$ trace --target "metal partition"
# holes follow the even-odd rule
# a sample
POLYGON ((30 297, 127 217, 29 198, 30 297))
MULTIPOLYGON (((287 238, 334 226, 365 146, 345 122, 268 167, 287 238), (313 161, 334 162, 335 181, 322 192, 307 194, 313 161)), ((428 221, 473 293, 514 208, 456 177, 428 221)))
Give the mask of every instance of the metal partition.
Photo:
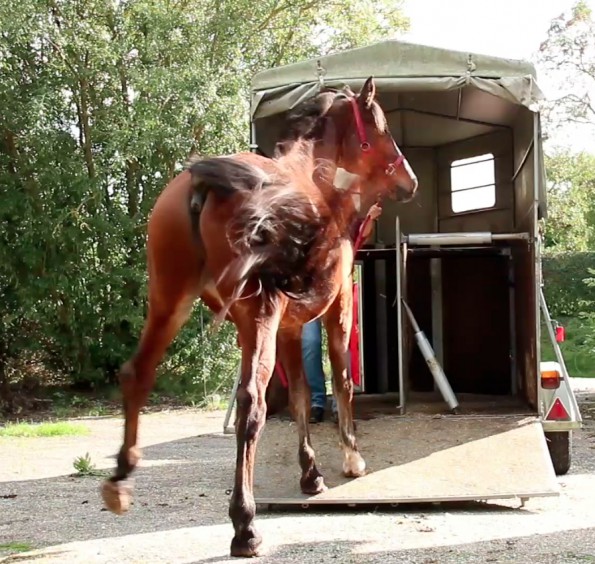
MULTIPOLYGON (((408 379, 408 367, 404 358, 405 326, 406 320, 402 302, 407 299, 406 284, 406 262, 408 254, 425 254, 430 260, 430 269, 432 288, 431 294, 433 350, 432 359, 426 359, 434 377, 435 389, 440 389, 445 400, 448 394, 444 394, 445 385, 442 379, 446 378, 442 372, 443 358, 442 296, 441 257, 450 256, 481 256, 488 253, 508 256, 510 260, 508 280, 512 282, 514 278, 514 270, 510 246, 497 245, 503 242, 530 242, 530 233, 495 233, 488 232, 452 233, 420 233, 407 235, 402 233, 398 216, 395 223, 395 239, 400 243, 395 246, 397 290, 395 301, 397 311, 399 338, 399 359, 398 363, 399 379, 399 412, 405 414, 407 407, 408 379), (436 362, 438 369, 432 365, 436 362)), ((517 393, 515 320, 512 310, 510 316, 510 369, 511 389, 513 393, 517 393)), ((509 308, 514 308, 515 300, 514 285, 510 283, 509 298, 509 308)))

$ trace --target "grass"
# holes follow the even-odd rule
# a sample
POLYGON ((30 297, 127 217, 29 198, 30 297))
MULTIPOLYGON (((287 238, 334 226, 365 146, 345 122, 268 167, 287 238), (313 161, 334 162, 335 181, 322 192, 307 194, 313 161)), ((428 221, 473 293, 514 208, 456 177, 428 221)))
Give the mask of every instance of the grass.
POLYGON ((47 423, 10 423, 0 429, 0 437, 24 438, 39 437, 74 436, 88 435, 89 429, 84 425, 67 422, 49 422, 47 423))
POLYGON ((33 546, 28 543, 22 542, 9 542, 7 543, 0 543, 0 551, 7 551, 15 553, 22 552, 26 552, 32 550, 33 546))
POLYGON ((78 475, 91 475, 96 472, 96 468, 94 463, 91 460, 89 453, 87 452, 84 456, 80 456, 75 459, 73 463, 73 467, 77 472, 78 475))
POLYGON ((77 472, 73 475, 77 477, 94 476, 100 476, 107 477, 110 473, 106 470, 98 470, 95 465, 92 461, 90 456, 88 452, 83 456, 80 456, 74 459, 73 466, 76 471, 77 472))
MULTIPOLYGON (((589 378, 595 378, 595 329, 593 322, 580 318, 560 318, 556 320, 565 328, 565 341, 559 344, 570 377, 589 378)), ((542 360, 547 361, 556 359, 546 326, 542 326, 542 360)))

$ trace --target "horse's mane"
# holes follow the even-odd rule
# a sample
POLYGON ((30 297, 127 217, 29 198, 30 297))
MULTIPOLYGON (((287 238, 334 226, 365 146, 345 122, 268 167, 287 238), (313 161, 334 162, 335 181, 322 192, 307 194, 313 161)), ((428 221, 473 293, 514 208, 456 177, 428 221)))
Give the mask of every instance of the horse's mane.
POLYGON ((316 136, 320 133, 320 129, 324 117, 334 102, 336 98, 341 92, 335 89, 327 88, 316 95, 302 102, 287 115, 284 129, 285 133, 278 139, 278 143, 283 143, 300 139, 309 139, 316 136))
MULTIPOLYGON (((329 110, 339 96, 348 97, 356 95, 347 87, 341 90, 328 87, 299 104, 286 117, 283 130, 275 145, 274 155, 278 157, 283 154, 295 143, 299 141, 308 141, 321 137, 326 123, 326 117, 329 110)), ((370 109, 378 131, 385 131, 388 126, 385 116, 378 104, 373 103, 370 109)))

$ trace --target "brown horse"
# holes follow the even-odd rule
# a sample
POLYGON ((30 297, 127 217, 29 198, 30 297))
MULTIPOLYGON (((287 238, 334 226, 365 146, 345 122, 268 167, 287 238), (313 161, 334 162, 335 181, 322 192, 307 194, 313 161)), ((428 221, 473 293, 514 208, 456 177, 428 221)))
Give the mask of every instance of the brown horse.
POLYGON ((266 418, 265 392, 277 355, 287 371, 293 415, 297 421, 302 492, 314 494, 325 490, 324 479, 317 469, 308 429, 310 392, 302 370, 301 331, 303 324, 322 315, 328 334, 335 392, 338 398, 339 425, 346 476, 362 476, 366 467, 356 445, 351 410, 352 389, 345 363, 351 320, 353 249, 349 231, 357 213, 352 194, 357 191, 364 206, 385 195, 405 200, 411 198, 417 189, 417 180, 389 132, 383 112, 375 99, 375 85, 370 77, 357 97, 351 91, 326 91, 301 104, 289 118, 287 133, 272 160, 249 152, 197 161, 168 184, 155 203, 148 225, 149 308, 146 323, 135 355, 119 370, 125 418, 124 438, 113 477, 104 483, 102 492, 106 506, 117 514, 128 510, 132 488, 129 477, 141 458, 137 443, 139 413, 153 387, 158 363, 189 314, 192 304, 198 297, 221 318, 235 323, 242 352, 240 385, 237 394, 236 430, 237 454, 234 485, 229 512, 235 531, 231 544, 232 556, 256 556, 262 540, 254 525, 255 505, 252 491, 256 446, 266 418), (358 180, 345 189, 337 189, 333 181, 339 168, 358 180))

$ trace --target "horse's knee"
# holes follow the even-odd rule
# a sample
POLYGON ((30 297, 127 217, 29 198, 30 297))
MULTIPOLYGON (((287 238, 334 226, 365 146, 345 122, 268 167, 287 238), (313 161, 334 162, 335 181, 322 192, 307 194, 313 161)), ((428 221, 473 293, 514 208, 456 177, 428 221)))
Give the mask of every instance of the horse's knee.
POLYGON ((340 386, 343 391, 349 396, 353 393, 354 387, 352 379, 348 376, 344 378, 343 377, 340 386))
POLYGON ((133 362, 129 360, 122 365, 118 373, 118 382, 123 395, 124 400, 130 398, 136 389, 137 377, 137 373, 135 368, 133 362))
POLYGON ((123 364, 118 374, 118 378, 120 386, 124 399, 134 400, 138 398, 146 398, 149 394, 153 386, 155 378, 155 370, 150 367, 148 368, 132 359, 123 364))
POLYGON ((237 396, 238 416, 238 422, 243 422, 242 429, 239 429, 243 434, 245 440, 250 442, 256 439, 265 422, 266 414, 266 403, 264 398, 255 390, 245 388, 241 388, 238 392, 237 396))

